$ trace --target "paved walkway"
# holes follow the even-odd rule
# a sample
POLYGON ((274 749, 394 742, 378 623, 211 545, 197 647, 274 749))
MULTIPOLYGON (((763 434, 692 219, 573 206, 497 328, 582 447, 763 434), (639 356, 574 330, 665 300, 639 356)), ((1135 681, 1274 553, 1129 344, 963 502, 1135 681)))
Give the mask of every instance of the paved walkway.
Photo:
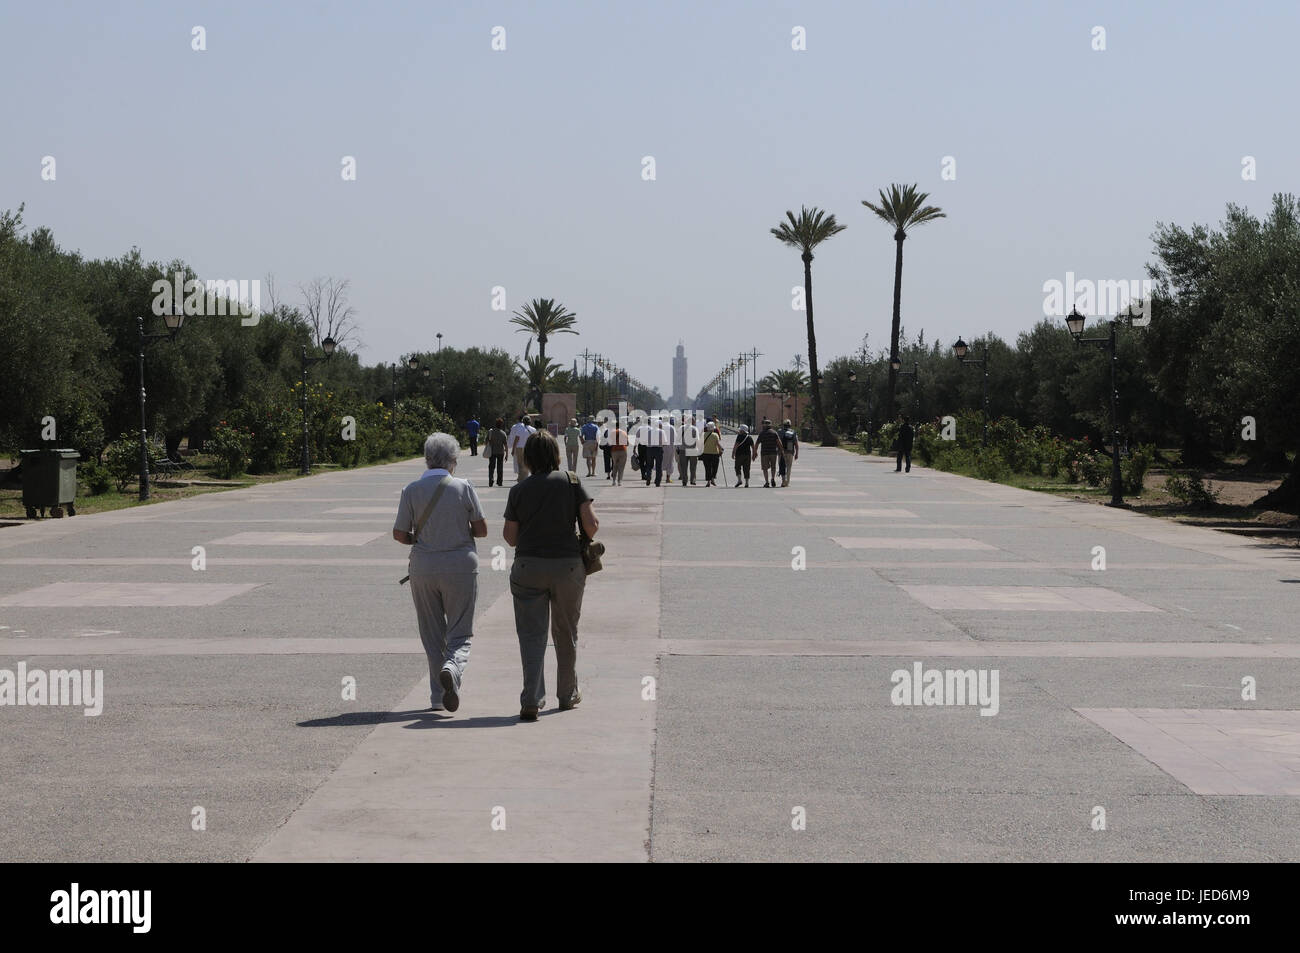
MULTIPOLYGON (((424 712, 428 688, 399 547, 388 538, 398 490, 422 469, 418 461, 0 530, 0 669, 103 669, 104 714, 68 707, 1 707, 0 860, 581 860, 802 859, 1297 860, 1300 849, 1300 551, 916 468, 902 476, 885 460, 807 447, 789 489, 612 486, 591 480, 609 553, 606 571, 590 580, 580 631, 581 707, 517 724, 518 657, 505 569, 490 569, 505 491, 481 490, 489 516, 473 655, 457 715, 424 712), (913 705, 899 695, 913 674, 920 675, 913 705)), ((481 482, 482 460, 465 457, 460 473, 481 482)))

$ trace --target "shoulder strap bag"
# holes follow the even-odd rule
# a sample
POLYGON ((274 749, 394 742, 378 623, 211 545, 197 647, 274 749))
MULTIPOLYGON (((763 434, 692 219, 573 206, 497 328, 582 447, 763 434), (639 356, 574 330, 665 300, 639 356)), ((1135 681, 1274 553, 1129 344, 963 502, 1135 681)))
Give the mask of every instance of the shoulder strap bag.
MULTIPOLYGON (((411 531, 413 545, 443 493, 452 478, 448 475, 441 479, 429 502, 424 509, 416 525, 411 531)), ((410 578, 409 574, 399 580, 399 585, 405 584, 410 578)))
POLYGON ((580 514, 580 505, 577 501, 577 490, 580 482, 576 474, 572 471, 565 471, 573 490, 575 505, 575 515, 577 522, 577 535, 580 554, 583 562, 586 575, 590 575, 600 571, 603 567, 601 558, 606 552, 605 544, 592 540, 586 533, 582 526, 580 514))

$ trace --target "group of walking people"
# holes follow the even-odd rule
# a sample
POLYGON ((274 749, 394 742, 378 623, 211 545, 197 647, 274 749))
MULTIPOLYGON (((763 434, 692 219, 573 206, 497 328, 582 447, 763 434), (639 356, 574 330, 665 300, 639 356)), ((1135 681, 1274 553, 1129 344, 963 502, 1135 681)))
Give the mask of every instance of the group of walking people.
MULTIPOLYGON (((721 425, 715 418, 679 417, 669 415, 625 418, 600 422, 590 415, 583 424, 571 417, 562 437, 568 470, 576 472, 581 457, 588 477, 597 476, 598 459, 603 459, 605 479, 622 486, 629 466, 646 485, 674 484, 674 472, 679 486, 698 486, 702 475, 705 486, 716 486, 725 449, 721 425)), ((779 430, 766 418, 754 434, 742 423, 730 448, 738 488, 750 486, 752 462, 759 460, 765 487, 788 486, 793 466, 799 455, 799 438, 787 419, 779 430)), ((505 459, 511 458, 516 482, 524 481, 531 471, 523 448, 532 435, 543 431, 540 421, 524 413, 507 432, 503 418, 498 418, 483 439, 488 464, 489 486, 502 485, 505 459)))
MULTIPOLYGON (((629 466, 646 485, 674 484, 688 486, 716 486, 726 448, 720 423, 714 418, 669 415, 626 418, 598 422, 591 416, 579 427, 577 419, 571 419, 564 436, 570 468, 576 470, 579 454, 586 465, 586 477, 597 477, 597 458, 603 458, 605 479, 615 486, 622 486, 629 466)), ((738 487, 749 486, 752 461, 760 460, 766 487, 788 486, 793 465, 799 454, 799 440, 788 419, 779 430, 765 418, 758 433, 751 434, 747 425, 741 425, 730 449, 738 487)))
MULTIPOLYGON (((519 720, 534 721, 545 704, 544 660, 548 641, 553 640, 557 656, 558 709, 570 710, 582 701, 576 674, 578 625, 587 578, 578 529, 590 539, 600 529, 590 496, 575 473, 561 470, 559 444, 548 431, 533 428, 518 449, 517 466, 524 471, 509 493, 501 520, 502 539, 516 551, 509 579, 522 667, 519 720)), ((457 712, 471 649, 479 565, 475 539, 487 537, 490 528, 473 484, 454 476, 459 449, 456 438, 442 432, 428 436, 424 448, 426 471, 402 491, 392 536, 411 548, 408 577, 430 675, 430 709, 457 712)), ((494 452, 493 432, 504 432, 499 419, 485 442, 489 463, 504 456, 494 452)))

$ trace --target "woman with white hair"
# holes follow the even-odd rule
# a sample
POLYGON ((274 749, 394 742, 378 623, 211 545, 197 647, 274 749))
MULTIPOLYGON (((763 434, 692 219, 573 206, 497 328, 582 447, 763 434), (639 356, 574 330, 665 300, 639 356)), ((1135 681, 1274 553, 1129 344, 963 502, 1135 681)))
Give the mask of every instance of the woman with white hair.
POLYGON ((474 539, 487 537, 487 525, 477 494, 469 481, 453 477, 460 448, 455 438, 443 432, 429 435, 423 448, 427 468, 422 476, 403 489, 392 535, 396 541, 411 546, 409 576, 421 639, 427 656, 430 674, 431 709, 454 712, 459 708, 461 684, 470 653, 477 588, 478 558, 474 539))
POLYGON ((716 486, 716 480, 723 451, 723 446, 721 436, 714 421, 708 421, 704 427, 704 435, 701 448, 701 458, 705 467, 706 486, 716 486))
POLYGON ((738 429, 737 437, 734 443, 731 455, 734 461, 736 476, 736 488, 741 488, 743 475, 743 486, 748 488, 751 469, 751 463, 757 453, 757 447, 747 425, 741 424, 738 429))

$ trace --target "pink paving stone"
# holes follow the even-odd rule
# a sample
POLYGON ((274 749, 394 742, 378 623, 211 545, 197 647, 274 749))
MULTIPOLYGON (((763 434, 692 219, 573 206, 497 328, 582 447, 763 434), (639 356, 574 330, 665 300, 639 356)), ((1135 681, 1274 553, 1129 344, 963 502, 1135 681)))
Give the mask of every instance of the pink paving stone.
POLYGON ((947 586, 938 585, 903 585, 902 590, 932 609, 962 611, 1025 611, 1160 612, 1157 608, 1104 588, 1092 587, 947 586))
POLYGON ((864 508, 832 508, 810 507, 797 507, 796 512, 801 515, 812 517, 879 517, 916 518, 916 514, 909 511, 900 509, 864 508))
POLYGON ((1116 737, 1199 795, 1300 796, 1300 711, 1205 710, 1179 709, 1079 709, 1074 710, 1116 737))
POLYGON ((970 538, 902 538, 880 537, 831 537, 831 539, 845 549, 885 549, 908 550, 996 550, 995 546, 970 538))
POLYGON ((57 608, 89 606, 142 607, 185 606, 189 607, 214 605, 256 588, 262 584, 170 583, 91 583, 59 582, 0 598, 0 606, 43 607, 57 608))
POLYGON ((324 532, 316 533, 294 532, 244 532, 210 542, 208 546, 227 545, 277 546, 362 546, 380 538, 386 534, 369 532, 324 532))

